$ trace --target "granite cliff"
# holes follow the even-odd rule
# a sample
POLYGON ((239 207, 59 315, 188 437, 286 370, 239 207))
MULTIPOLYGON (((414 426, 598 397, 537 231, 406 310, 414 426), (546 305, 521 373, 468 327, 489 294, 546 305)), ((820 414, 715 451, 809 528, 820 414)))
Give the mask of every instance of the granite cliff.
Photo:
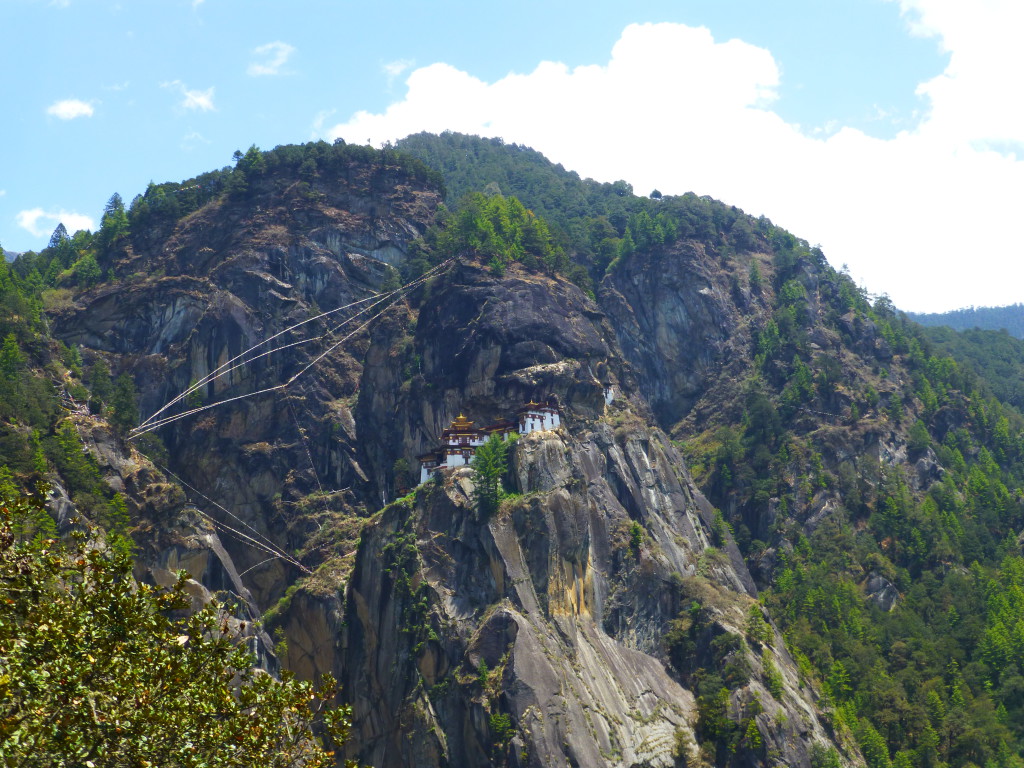
MULTIPOLYGON (((466 253, 430 281, 393 299, 382 313, 285 390, 247 397, 289 379, 339 339, 326 320, 305 324, 283 339, 292 345, 214 380, 189 401, 197 408, 240 397, 157 430, 167 453, 151 462, 122 445, 108 451, 111 482, 137 483, 129 497, 141 559, 155 576, 185 565, 204 588, 229 590, 276 635, 280 663, 304 676, 332 670, 356 711, 350 755, 376 766, 538 766, 809 765, 812 744, 836 745, 853 760, 857 751, 822 718, 815 683, 798 667, 778 632, 747 639, 751 613, 763 615, 754 581, 722 517, 698 488, 671 433, 682 420, 713 408, 708 386, 754 341, 750 328, 765 302, 736 287, 732 275, 756 255, 729 269, 699 240, 682 238, 612 270, 592 295, 551 271, 514 265, 499 276, 466 253), (495 515, 483 516, 474 500, 472 470, 452 470, 410 492, 416 461, 459 412, 482 423, 508 415, 526 401, 552 395, 561 403, 562 428, 525 436, 512 447, 506 499, 495 515), (722 715, 741 730, 728 751, 715 744, 699 688, 702 678, 736 672, 721 701, 722 715), (269 557, 242 537, 214 534, 209 519, 251 530, 294 558, 269 557), (149 473, 134 481, 130 464, 149 473)), ((103 266, 114 279, 84 292, 54 319, 56 336, 134 376, 144 417, 254 344, 323 311, 352 304, 399 285, 441 203, 441 190, 381 154, 308 173, 302 183, 280 171, 249 174, 245 189, 216 197, 189 214, 122 239, 103 266)))
MULTIPOLYGON (((649 408, 620 352, 610 320, 575 286, 552 278, 516 273, 497 279, 478 267, 462 266, 440 280, 420 309, 410 350, 423 364, 406 388, 378 381, 370 411, 381 416, 373 435, 412 435, 405 448, 414 452, 460 410, 483 422, 543 393, 554 393, 563 407, 563 428, 524 436, 512 447, 511 478, 516 494, 491 519, 483 519, 473 501, 471 470, 455 470, 386 508, 375 525, 365 530, 347 595, 342 641, 343 677, 356 709, 356 754, 375 765, 547 765, 551 764, 649 766, 699 763, 696 699, 666 657, 664 638, 683 608, 698 600, 708 613, 709 634, 742 634, 757 591, 733 542, 716 540, 714 510, 695 487, 675 446, 651 422, 649 408), (399 393, 391 402, 379 399, 380 392, 399 393)), ((757 674, 731 697, 735 713, 764 733, 756 749, 752 740, 739 751, 752 764, 768 759, 792 765, 806 763, 809 744, 829 738, 815 713, 814 699, 778 638, 769 651, 786 679, 785 693, 774 699, 757 674)), ((382 332, 370 345, 371 356, 379 342, 394 349, 395 335, 382 332)))

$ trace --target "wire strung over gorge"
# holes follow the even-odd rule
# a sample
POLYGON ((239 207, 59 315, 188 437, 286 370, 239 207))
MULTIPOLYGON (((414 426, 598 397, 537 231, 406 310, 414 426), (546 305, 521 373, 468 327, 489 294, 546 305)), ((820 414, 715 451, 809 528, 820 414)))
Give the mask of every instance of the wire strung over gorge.
POLYGON ((370 297, 324 312, 295 324, 252 346, 202 378, 163 406, 129 433, 130 440, 169 424, 205 411, 238 401, 266 394, 285 390, 310 370, 322 362, 329 354, 367 328, 386 311, 391 302, 445 271, 455 262, 450 258, 397 289, 370 297), (294 347, 325 340, 334 342, 287 380, 279 384, 186 410, 180 413, 160 418, 161 414, 207 385, 260 358, 294 347), (249 357, 250 354, 276 339, 305 325, 366 302, 371 303, 321 335, 281 345, 249 357), (369 312, 374 312, 354 329, 335 341, 336 334, 369 312))

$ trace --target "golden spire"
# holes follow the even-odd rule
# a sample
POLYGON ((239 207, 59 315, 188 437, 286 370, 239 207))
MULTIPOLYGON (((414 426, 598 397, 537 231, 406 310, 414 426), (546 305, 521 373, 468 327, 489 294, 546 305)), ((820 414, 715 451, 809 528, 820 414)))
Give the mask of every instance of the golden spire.
POLYGON ((458 431, 460 432, 472 429, 474 422, 470 421, 461 413, 456 419, 452 421, 450 428, 453 431, 458 431))

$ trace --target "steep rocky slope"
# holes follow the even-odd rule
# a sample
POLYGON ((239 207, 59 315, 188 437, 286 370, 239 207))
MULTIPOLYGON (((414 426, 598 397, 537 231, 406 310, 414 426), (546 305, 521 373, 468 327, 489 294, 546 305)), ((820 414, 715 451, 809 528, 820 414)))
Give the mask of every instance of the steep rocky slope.
POLYGON ((197 604, 217 595, 252 630, 259 617, 269 632, 253 637, 268 669, 280 663, 306 678, 334 671, 356 709, 351 754, 378 765, 809 765, 932 766, 1022 765, 1024 681, 1024 437, 1012 338, 932 338, 827 263, 822 252, 763 219, 697 195, 638 198, 627 184, 586 181, 524 148, 474 137, 419 135, 403 144, 446 172, 450 210, 438 175, 402 152, 323 143, 239 153, 235 167, 149 188, 126 209, 113 197, 99 233, 56 234, 42 254, 25 254, 0 280, 4 350, 0 386, 0 488, 50 481, 52 516, 65 532, 80 513, 102 524, 115 547, 134 537, 139 577, 161 582, 185 566, 197 604), (482 513, 470 469, 451 471, 416 489, 417 459, 459 413, 483 425, 513 414, 526 400, 559 402, 561 428, 524 437, 511 448, 503 503, 482 513), (281 346, 208 383, 160 414, 173 418, 149 435, 125 439, 137 389, 144 420, 205 375, 267 338, 281 346), (382 296, 433 266, 433 277, 377 305, 382 296))
MULTIPOLYGON (((388 262, 400 262, 410 241, 422 232, 439 200, 439 193, 393 168, 355 162, 338 174, 310 185, 277 175, 253 182, 245 196, 218 198, 159 234, 160 227, 138 233, 113 254, 109 267, 118 278, 79 296, 76 304, 55 319, 56 336, 110 358, 113 369, 132 371, 139 389, 141 412, 147 415, 250 347, 321 312, 372 297, 386 283, 396 280, 388 262)), ((360 462, 351 408, 358 386, 365 344, 358 338, 334 351, 285 393, 251 398, 166 427, 159 431, 175 471, 208 499, 191 492, 191 500, 213 514, 212 501, 230 510, 244 523, 289 551, 300 550, 323 524, 316 516, 365 514, 380 498, 360 462), (311 509, 308 499, 315 490, 324 494, 311 509)), ((188 408, 274 386, 296 374, 329 345, 316 339, 332 332, 346 314, 307 323, 280 340, 289 350, 260 357, 208 383, 188 408)), ((265 608, 279 599, 298 573, 243 541, 225 541, 256 600, 265 608)))
MULTIPOLYGON (((514 266, 501 277, 467 259, 397 302, 368 328, 337 348, 289 390, 233 401, 159 429, 171 469, 188 484, 190 500, 221 523, 230 515, 299 559, 301 569, 231 536, 206 541, 201 524, 179 532, 171 522, 194 515, 179 495, 159 504, 165 519, 135 531, 147 564, 163 571, 185 563, 213 589, 228 585, 277 629, 282 663, 304 675, 335 671, 356 709, 352 755, 377 766, 555 765, 662 766, 707 763, 809 765, 811 745, 838 741, 819 715, 817 695, 778 635, 744 639, 758 592, 727 527, 698 489, 668 431, 707 401, 709 384, 752 343, 751 320, 764 306, 734 287, 701 242, 685 240, 625 263, 607 278, 595 301, 566 279, 514 266), (513 447, 510 482, 517 495, 485 518, 474 503, 470 470, 456 471, 388 505, 411 481, 416 458, 460 412, 482 424, 509 415, 526 401, 556 395, 564 412, 561 430, 525 437, 513 447), (720 675, 730 679, 716 703, 738 731, 727 749, 713 739, 711 697, 698 686, 720 675)), ((55 319, 56 334, 135 376, 144 416, 253 344, 318 313, 370 297, 397 279, 389 264, 407 266, 440 200, 440 191, 379 158, 296 182, 281 174, 250 177, 245 191, 222 195, 184 217, 125 238, 104 265, 119 280, 90 289, 55 319)), ((335 335, 269 355, 208 385, 190 408, 227 400, 284 382, 340 337, 335 335)), ((318 320, 297 330, 286 342, 310 340, 326 331, 318 320)))
MULTIPOLYGON (((527 435, 513 447, 512 478, 517 494, 491 519, 483 519, 472 500, 471 471, 462 469, 386 508, 379 522, 365 532, 351 581, 344 632, 343 677, 356 711, 355 755, 375 765, 651 765, 698 761, 696 698, 666 661, 664 637, 684 606, 697 599, 713 613, 716 632, 742 634, 755 589, 735 546, 727 540, 716 549, 713 510, 691 482, 683 461, 663 433, 646 425, 648 410, 621 358, 611 326, 596 305, 570 284, 518 273, 497 280, 476 267, 462 267, 440 281, 420 310, 412 347, 424 367, 394 403, 381 402, 379 392, 402 393, 401 386, 377 386, 370 411, 384 416, 374 435, 435 435, 459 410, 487 422, 543 392, 557 395, 565 418, 560 431, 527 435)), ((808 691, 780 641, 769 651, 786 678, 786 692, 773 699, 758 676, 732 693, 732 708, 764 734, 741 745, 742 760, 806 764, 808 744, 826 738, 808 691)))

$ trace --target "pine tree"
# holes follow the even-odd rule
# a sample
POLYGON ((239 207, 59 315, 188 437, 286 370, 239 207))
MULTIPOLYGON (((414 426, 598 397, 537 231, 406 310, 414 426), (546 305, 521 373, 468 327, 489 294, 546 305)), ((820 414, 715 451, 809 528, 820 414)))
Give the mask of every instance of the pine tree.
POLYGON ((492 434, 486 442, 477 448, 472 463, 475 498, 478 510, 482 516, 488 517, 496 512, 503 495, 502 480, 507 470, 507 461, 510 442, 492 434))
POLYGON ((138 423, 139 414, 134 383, 131 377, 126 374, 121 374, 114 383, 114 391, 110 402, 113 412, 110 421, 121 431, 126 432, 138 423))

